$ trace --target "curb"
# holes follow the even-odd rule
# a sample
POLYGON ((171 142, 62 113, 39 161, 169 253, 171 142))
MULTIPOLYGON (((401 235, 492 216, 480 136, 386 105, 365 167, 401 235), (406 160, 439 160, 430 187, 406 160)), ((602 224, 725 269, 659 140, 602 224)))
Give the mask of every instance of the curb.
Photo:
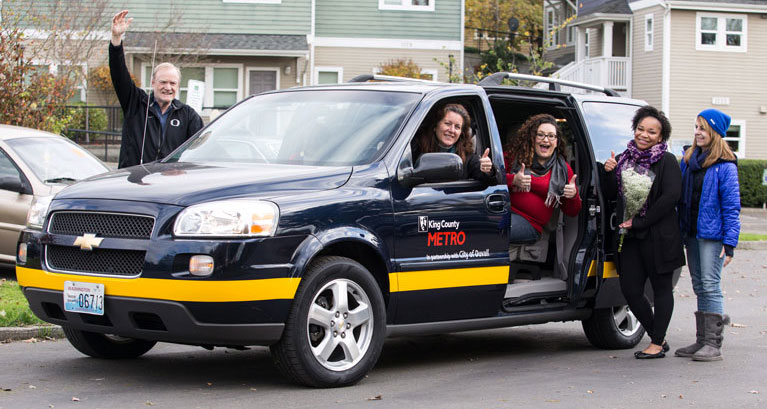
POLYGON ((24 340, 35 338, 40 339, 58 339, 64 337, 64 333, 60 326, 54 325, 42 325, 40 326, 16 327, 4 327, 0 328, 0 343, 24 340))
POLYGON ((739 241, 736 250, 767 250, 767 241, 739 241))

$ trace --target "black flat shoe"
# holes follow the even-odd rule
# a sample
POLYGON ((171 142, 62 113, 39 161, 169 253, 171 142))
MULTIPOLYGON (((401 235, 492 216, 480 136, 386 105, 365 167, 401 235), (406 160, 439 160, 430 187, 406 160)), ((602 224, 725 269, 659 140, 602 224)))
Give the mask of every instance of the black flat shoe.
POLYGON ((665 354, 666 353, 670 351, 670 347, 668 343, 665 340, 662 346, 662 350, 665 354))
POLYGON ((653 354, 649 354, 644 352, 640 350, 635 352, 634 355, 636 359, 651 359, 664 358, 666 353, 662 350, 657 353, 653 354))

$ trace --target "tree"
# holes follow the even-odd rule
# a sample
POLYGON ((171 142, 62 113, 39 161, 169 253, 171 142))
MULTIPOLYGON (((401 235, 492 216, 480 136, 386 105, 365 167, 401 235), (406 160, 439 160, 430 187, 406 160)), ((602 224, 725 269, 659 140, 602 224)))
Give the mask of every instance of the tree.
POLYGON ((0 28, 0 79, 4 86, 0 88, 0 122, 48 130, 59 134, 72 119, 72 112, 66 106, 78 88, 83 86, 86 73, 84 68, 93 56, 96 48, 104 44, 97 34, 104 30, 104 25, 110 20, 106 19, 108 0, 71 0, 65 1, 43 0, 32 1, 4 0, 2 4, 2 24, 0 28), (25 35, 25 30, 29 30, 30 35, 25 35))
POLYGON ((390 60, 389 62, 380 64, 378 68, 380 74, 385 75, 421 79, 432 79, 431 75, 421 73, 422 69, 414 62, 410 59, 399 59, 395 60, 390 60))
POLYGON ((475 29, 481 32, 483 36, 478 40, 484 43, 479 48, 491 47, 497 39, 504 39, 509 31, 509 19, 514 18, 518 19, 519 25, 515 32, 515 37, 511 45, 513 49, 520 41, 534 42, 538 40, 542 31, 543 20, 542 11, 542 3, 538 1, 520 0, 466 0, 465 25, 470 32, 466 34, 466 38, 474 38, 475 29))
POLYGON ((0 89, 0 123, 29 127, 46 130, 59 134, 67 125, 71 119, 71 113, 62 106, 73 95, 74 89, 69 83, 68 76, 55 76, 45 71, 39 71, 24 54, 23 35, 19 29, 6 30, 4 26, 0 33, 0 81, 3 85, 0 89))

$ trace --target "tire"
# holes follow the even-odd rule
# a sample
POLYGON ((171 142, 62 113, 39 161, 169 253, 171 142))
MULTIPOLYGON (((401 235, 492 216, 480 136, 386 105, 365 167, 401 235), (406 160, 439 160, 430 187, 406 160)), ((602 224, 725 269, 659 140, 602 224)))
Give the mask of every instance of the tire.
POLYGON ((283 375, 300 384, 315 387, 339 387, 355 384, 371 370, 379 358, 386 332, 386 311, 381 291, 373 276, 360 264, 348 258, 332 256, 320 258, 312 264, 302 279, 293 302, 281 340, 270 348, 276 366, 283 375))
POLYGON ((104 334, 90 332, 74 329, 64 326, 62 328, 65 335, 68 340, 73 347, 82 353, 91 357, 107 359, 121 359, 136 358, 148 352, 157 343, 154 341, 149 341, 104 334))
POLYGON ((608 349, 626 349, 635 347, 640 341, 645 334, 645 330, 628 307, 624 305, 610 308, 602 308, 594 310, 591 317, 582 321, 582 324, 585 334, 592 345, 599 348, 608 349))

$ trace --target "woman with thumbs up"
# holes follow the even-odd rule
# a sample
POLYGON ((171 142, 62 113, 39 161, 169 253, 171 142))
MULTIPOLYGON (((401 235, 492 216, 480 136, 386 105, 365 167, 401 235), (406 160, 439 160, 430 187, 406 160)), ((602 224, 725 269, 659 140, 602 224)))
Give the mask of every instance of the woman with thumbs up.
POLYGON ((489 185, 496 185, 496 170, 489 155, 489 148, 485 149, 481 157, 475 153, 474 141, 470 134, 471 120, 467 110, 461 104, 447 104, 437 109, 435 117, 436 121, 430 123, 431 125, 418 135, 414 141, 412 149, 414 158, 418 159, 422 153, 445 152, 457 154, 462 160, 464 164, 463 171, 463 179, 467 178, 479 180, 489 185))
POLYGON ((539 240, 542 229, 549 221, 555 208, 560 207, 567 216, 575 216, 580 212, 581 203, 576 184, 577 178, 565 159, 565 142, 561 136, 561 132, 555 118, 548 114, 539 114, 529 118, 518 131, 518 136, 507 153, 506 168, 510 170, 506 177, 507 183, 511 192, 511 217, 510 240, 511 244, 530 244, 539 240))

